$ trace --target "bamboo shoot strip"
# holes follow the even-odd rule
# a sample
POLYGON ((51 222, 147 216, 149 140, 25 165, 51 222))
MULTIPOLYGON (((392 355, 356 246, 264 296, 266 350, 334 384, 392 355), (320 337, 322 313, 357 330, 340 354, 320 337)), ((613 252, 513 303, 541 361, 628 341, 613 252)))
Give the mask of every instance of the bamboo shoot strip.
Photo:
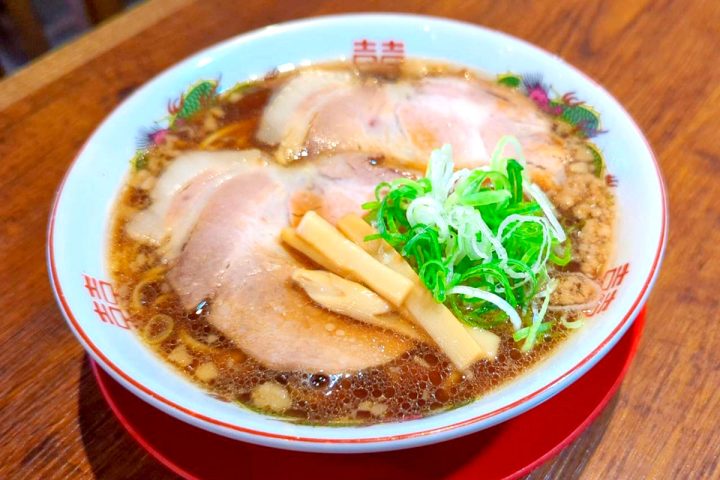
POLYGON ((464 370, 481 358, 489 358, 489 352, 478 344, 474 337, 469 334, 453 314, 443 304, 437 303, 430 292, 423 286, 419 284, 410 292, 405 304, 405 308, 410 317, 421 326, 453 363, 457 369, 464 370))
POLYGON ((471 326, 460 322, 468 333, 472 336, 479 345, 486 350, 486 357, 489 358, 495 359, 500 345, 500 337, 492 332, 483 328, 471 326))
POLYGON ((326 271, 317 271, 301 269, 296 269, 292 275, 292 279, 307 293, 309 297, 319 305, 331 311, 351 318, 361 322, 395 332, 416 340, 425 341, 429 340, 423 331, 397 314, 389 303, 374 292, 362 285, 326 271))
POLYGON ((401 306, 413 287, 413 282, 379 262, 360 247, 346 238, 333 226, 313 211, 309 211, 303 217, 296 229, 298 235, 332 262, 344 273, 358 279, 392 304, 396 306, 401 306))
POLYGON ((372 227, 359 217, 354 215, 347 215, 339 220, 338 229, 349 238, 390 268, 412 280, 414 287, 407 299, 404 306, 410 318, 425 330, 458 369, 464 369, 480 358, 495 359, 500 338, 488 331, 484 334, 479 334, 463 324, 442 304, 436 302, 432 295, 422 283, 417 275, 399 253, 382 240, 364 241, 365 237, 376 233, 372 227))
POLYGON ((322 267, 330 271, 336 271, 337 267, 326 257, 298 235, 292 228, 287 227, 281 230, 281 239, 291 247, 303 254, 322 267))
POLYGON ((357 215, 350 214, 341 218, 337 223, 337 227, 346 237, 359 246, 376 259, 393 270, 401 274, 415 283, 421 281, 412 268, 402 257, 399 253, 392 248, 388 243, 381 239, 365 241, 365 237, 377 233, 370 225, 357 215))

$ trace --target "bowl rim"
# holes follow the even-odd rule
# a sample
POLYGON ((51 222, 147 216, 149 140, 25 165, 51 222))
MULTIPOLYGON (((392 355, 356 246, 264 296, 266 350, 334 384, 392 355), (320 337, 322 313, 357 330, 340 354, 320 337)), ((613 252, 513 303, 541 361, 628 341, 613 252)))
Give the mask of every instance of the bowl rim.
POLYGON ((385 13, 353 13, 314 17, 273 24, 236 35, 185 57, 147 80, 144 85, 183 63, 199 57, 211 50, 224 47, 240 38, 248 37, 280 29, 305 28, 339 21, 390 20, 428 22, 441 26, 479 29, 502 38, 518 42, 537 53, 554 57, 617 104, 633 126, 635 136, 644 143, 654 166, 658 182, 662 206, 660 233, 650 271, 631 306, 608 336, 580 361, 565 372, 532 392, 515 401, 489 412, 449 424, 401 434, 372 437, 334 438, 306 437, 276 433, 253 429, 222 421, 191 410, 160 395, 127 374, 107 357, 93 342, 73 313, 67 301, 56 269, 54 241, 55 219, 66 182, 95 135, 118 108, 135 97, 136 91, 113 109, 89 136, 68 167, 55 195, 47 229, 46 260, 51 285, 60 309, 78 340, 103 369, 134 393, 155 406, 164 405, 175 416, 203 428, 205 423, 252 437, 261 437, 278 447, 308 449, 274 443, 280 440, 305 444, 373 444, 416 439, 449 432, 500 416, 508 411, 526 406, 519 414, 550 397, 544 398, 533 404, 529 403, 557 385, 566 382, 571 383, 589 369, 615 344, 637 315, 657 278, 666 248, 668 232, 668 203, 665 183, 655 154, 636 122, 618 100, 600 84, 565 60, 546 50, 522 39, 500 31, 477 24, 440 17, 426 15, 385 13))

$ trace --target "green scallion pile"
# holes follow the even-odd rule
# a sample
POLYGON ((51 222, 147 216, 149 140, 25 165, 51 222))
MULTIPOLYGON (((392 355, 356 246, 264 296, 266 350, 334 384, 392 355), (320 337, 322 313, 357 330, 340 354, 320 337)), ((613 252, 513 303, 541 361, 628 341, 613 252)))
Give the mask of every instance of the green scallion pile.
POLYGON ((363 205, 378 233, 370 238, 382 238, 397 250, 410 263, 437 301, 446 304, 460 320, 470 325, 488 328, 508 322, 513 326, 515 341, 523 341, 522 350, 531 351, 539 336, 549 331, 553 323, 543 321, 548 309, 550 296, 557 284, 548 274, 548 264, 563 266, 571 261, 571 244, 554 213, 554 208, 540 188, 528 179, 521 148, 516 138, 507 135, 501 139, 493 153, 489 167, 454 171, 451 146, 447 145, 432 152, 425 177, 417 179, 402 178, 379 184, 375 192, 376 200, 363 205), (502 154, 508 145, 514 147, 515 158, 508 158, 502 154))

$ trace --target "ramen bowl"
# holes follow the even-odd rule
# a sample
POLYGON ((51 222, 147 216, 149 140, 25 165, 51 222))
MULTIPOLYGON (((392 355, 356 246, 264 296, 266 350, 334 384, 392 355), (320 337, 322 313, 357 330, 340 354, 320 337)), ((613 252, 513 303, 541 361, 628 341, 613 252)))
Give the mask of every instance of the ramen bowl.
POLYGON ((409 15, 368 14, 326 17, 274 25, 239 36, 205 50, 172 67, 136 91, 106 119, 87 142, 71 166, 58 191, 49 224, 48 243, 48 269, 58 302, 69 326, 87 352, 107 373, 146 402, 181 420, 214 433, 242 441, 278 448, 322 452, 366 452, 407 448, 443 441, 488 428, 525 412, 566 388, 602 358, 628 329, 646 301, 659 269, 666 241, 667 208, 662 179, 650 147, 632 118, 606 90, 558 57, 508 35, 469 24, 435 18, 409 15), (107 251, 112 208, 123 185, 135 150, 138 133, 167 115, 168 102, 189 85, 202 79, 221 79, 220 90, 241 81, 261 78, 272 69, 283 71, 320 62, 337 61, 393 63, 406 57, 421 58, 461 65, 516 82, 526 78, 541 78, 547 94, 571 92, 597 116, 599 134, 593 140, 603 153, 609 174, 606 180, 615 191, 617 206, 616 244, 613 257, 601 281, 601 298, 582 327, 532 368, 471 403, 419 419, 362 426, 318 426, 298 424, 221 401, 177 373, 145 346, 131 329, 110 282, 107 251))

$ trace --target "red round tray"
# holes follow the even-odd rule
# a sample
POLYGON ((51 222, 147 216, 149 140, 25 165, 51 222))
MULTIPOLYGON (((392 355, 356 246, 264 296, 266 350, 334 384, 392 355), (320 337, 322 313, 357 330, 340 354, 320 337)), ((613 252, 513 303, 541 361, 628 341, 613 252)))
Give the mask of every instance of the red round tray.
POLYGON ((111 409, 133 438, 154 457, 172 471, 187 479, 212 479, 227 478, 232 472, 245 479, 292 478, 320 478, 341 471, 343 480, 392 478, 398 480, 482 478, 487 479, 514 479, 527 474, 557 454, 570 443, 596 418, 616 392, 633 357, 644 325, 645 315, 644 310, 617 345, 595 366, 572 385, 541 405, 513 419, 492 428, 454 440, 414 449, 382 453, 343 455, 302 453, 257 446, 222 437, 186 424, 152 407, 122 387, 93 362, 92 367, 100 388, 111 409))

